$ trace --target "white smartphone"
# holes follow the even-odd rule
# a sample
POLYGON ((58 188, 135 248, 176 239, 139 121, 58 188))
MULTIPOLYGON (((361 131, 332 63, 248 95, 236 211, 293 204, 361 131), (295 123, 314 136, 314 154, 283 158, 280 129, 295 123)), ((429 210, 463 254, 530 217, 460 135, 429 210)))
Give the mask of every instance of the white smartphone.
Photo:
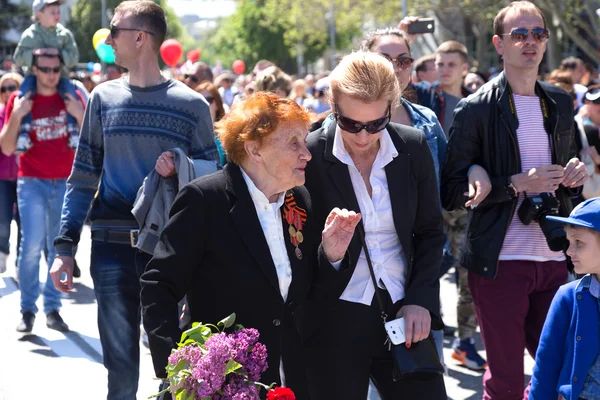
POLYGON ((405 334, 405 322, 404 318, 399 318, 385 323, 385 328, 389 338, 394 345, 398 345, 403 343, 406 341, 405 334))

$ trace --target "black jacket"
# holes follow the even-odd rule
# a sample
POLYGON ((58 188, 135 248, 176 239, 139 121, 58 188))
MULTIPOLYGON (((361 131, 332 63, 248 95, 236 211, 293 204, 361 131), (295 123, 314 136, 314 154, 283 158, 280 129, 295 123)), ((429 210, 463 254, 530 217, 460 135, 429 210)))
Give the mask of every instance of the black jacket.
MULTIPOLYGON (((307 399, 307 395, 301 338, 298 332, 296 311, 307 295, 311 286, 315 264, 312 250, 317 246, 307 234, 299 246, 304 256, 299 260, 289 238, 287 221, 283 219, 284 237, 292 270, 292 280, 286 302, 281 296, 275 267, 251 197, 239 167, 229 163, 222 171, 196 180, 185 186, 178 195, 170 213, 170 219, 164 230, 154 255, 141 278, 142 285, 141 296, 144 326, 148 334, 156 375, 164 378, 168 355, 182 336, 178 324, 178 303, 186 294, 191 322, 215 323, 235 312, 237 317, 235 322, 249 328, 256 328, 260 334, 259 341, 267 346, 269 368, 262 376, 262 383, 280 382, 279 373, 280 357, 283 361, 287 384, 293 389, 298 399, 307 399)), ((314 223, 308 192, 303 186, 292 189, 297 205, 307 211, 305 230, 311 230, 310 224, 314 223)))
MULTIPOLYGON (((404 250, 409 264, 407 268, 404 305, 420 305, 432 313, 432 328, 441 329, 438 277, 445 238, 443 230, 437 183, 433 160, 424 132, 408 127, 390 123, 387 129, 399 154, 385 167, 397 235, 404 250)), ((327 128, 321 128, 308 136, 308 145, 312 158, 306 169, 306 187, 311 195, 317 228, 323 227, 328 214, 333 208, 337 207, 360 212, 347 166, 332 154, 334 136, 337 124, 333 123, 327 128)), ((323 262, 319 270, 315 290, 315 297, 322 305, 341 296, 354 272, 361 250, 360 237, 355 233, 348 250, 346 258, 339 271, 323 262)))
MULTIPOLYGON (((507 189, 511 176, 522 172, 517 135, 518 120, 511 110, 511 92, 504 72, 495 79, 487 83, 474 94, 461 101, 457 107, 450 133, 445 165, 442 170, 441 187, 442 205, 447 211, 463 207, 468 198, 463 194, 468 191, 468 168, 475 164, 482 166, 490 176, 492 187, 490 194, 475 210, 469 210, 468 229, 461 265, 470 270, 486 277, 492 278, 496 277, 498 260, 509 224, 515 211, 518 201, 510 196, 507 189)), ((536 82, 536 94, 543 100, 548 109, 545 128, 551 143, 553 164, 565 165, 576 153, 573 136, 574 131, 572 99, 562 88, 542 82, 536 82)), ((561 215, 568 215, 572 208, 570 197, 579 194, 581 189, 572 190, 559 186, 556 195, 561 204, 561 215)))

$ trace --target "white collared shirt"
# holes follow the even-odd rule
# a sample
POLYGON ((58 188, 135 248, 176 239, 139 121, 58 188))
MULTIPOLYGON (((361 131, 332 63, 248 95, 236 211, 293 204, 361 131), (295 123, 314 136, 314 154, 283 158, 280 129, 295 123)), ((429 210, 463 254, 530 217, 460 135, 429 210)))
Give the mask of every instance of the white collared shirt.
POLYGON ((292 274, 291 265, 284 240, 283 223, 280 209, 285 201, 285 195, 283 192, 276 203, 270 203, 266 196, 255 185, 251 179, 241 167, 240 168, 244 179, 248 187, 249 192, 254 204, 262 230, 266 239, 277 274, 280 292, 284 302, 287 300, 288 293, 292 278, 292 274))
MULTIPOLYGON (((398 154, 387 129, 381 130, 380 146, 371 171, 370 180, 372 191, 372 197, 370 197, 363 179, 349 154, 345 148, 340 129, 337 126, 333 146, 333 155, 343 163, 347 165, 355 194, 359 205, 366 234, 366 241, 370 254, 376 279, 379 287, 387 289, 394 303, 405 297, 406 268, 407 264, 406 257, 395 228, 385 166, 391 162, 398 154)), ((340 299, 356 303, 371 305, 375 292, 363 248, 353 274, 340 299)))

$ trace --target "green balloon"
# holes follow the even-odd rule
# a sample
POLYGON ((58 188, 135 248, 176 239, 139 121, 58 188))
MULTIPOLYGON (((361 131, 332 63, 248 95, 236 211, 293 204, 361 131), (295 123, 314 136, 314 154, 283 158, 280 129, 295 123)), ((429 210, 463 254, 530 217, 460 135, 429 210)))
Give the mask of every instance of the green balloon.
POLYGON ((101 61, 108 64, 111 64, 115 62, 115 56, 114 49, 110 46, 103 42, 105 41, 100 41, 97 46, 96 49, 97 54, 101 61))

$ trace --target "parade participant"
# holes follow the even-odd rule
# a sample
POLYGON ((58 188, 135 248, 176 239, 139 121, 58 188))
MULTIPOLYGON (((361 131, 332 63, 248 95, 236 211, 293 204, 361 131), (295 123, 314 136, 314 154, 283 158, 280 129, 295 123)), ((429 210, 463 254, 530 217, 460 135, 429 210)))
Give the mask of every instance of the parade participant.
POLYGON ((184 75, 184 83, 189 87, 193 89, 197 87, 200 83, 213 81, 213 74, 211 69, 206 63, 202 62, 197 62, 192 65, 191 72, 184 75))
POLYGON ((488 360, 488 367, 483 378, 485 399, 523 399, 523 352, 525 347, 533 357, 536 352, 545 316, 557 288, 567 281, 567 267, 563 250, 566 243, 562 229, 544 219, 546 214, 568 215, 571 208, 570 196, 577 195, 587 178, 585 165, 575 157, 573 142, 573 107, 571 97, 560 88, 536 80, 549 35, 543 15, 535 5, 527 1, 517 1, 502 9, 495 18, 493 44, 504 61, 504 72, 458 104, 451 130, 445 164, 442 171, 442 205, 449 210, 468 207, 469 221, 465 249, 460 264, 468 270, 468 280, 488 360), (477 207, 471 207, 467 187, 476 178, 470 167, 479 164, 491 179, 491 190, 477 207))
MULTIPOLYGON (((423 132, 406 126, 390 123, 392 109, 396 108, 402 93, 392 64, 381 55, 360 51, 344 57, 330 76, 330 101, 336 122, 309 134, 308 146, 313 158, 307 167, 306 187, 311 195, 317 228, 327 221, 329 210, 336 207, 361 214, 378 287, 389 306, 388 315, 405 318, 407 345, 430 338, 430 328, 441 329, 443 325, 439 316, 439 269, 444 241, 436 175, 431 152, 423 132)), ((320 266, 313 297, 308 305, 305 328, 309 391, 312 399, 366 399, 370 376, 383 399, 447 399, 442 375, 425 381, 408 378, 393 382, 392 361, 378 303, 359 235, 349 228, 351 243, 335 252, 326 252, 322 255, 334 266, 320 266), (344 369, 332 368, 326 360, 333 360, 344 369)))
MULTIPOLYGON (((7 267, 7 260, 10 248, 9 244, 11 223, 14 216, 20 228, 20 222, 18 214, 14 212, 17 201, 17 184, 18 168, 15 155, 7 156, 0 152, 0 274, 5 272, 7 267)), ((12 93, 18 90, 23 78, 22 76, 16 73, 8 73, 0 77, 0 131, 5 124, 5 108, 12 93)))
MULTIPOLYGON (((17 93, 13 93, 8 103, 6 112, 7 120, 0 134, 0 145, 5 156, 13 154, 17 148, 19 129, 25 116, 31 114, 32 120, 28 134, 32 141, 31 150, 19 155, 19 166, 17 186, 17 197, 21 220, 21 239, 18 260, 18 272, 21 295, 21 309, 22 319, 16 330, 27 333, 32 331, 37 311, 36 302, 40 293, 39 267, 41 250, 47 249, 46 262, 50 268, 54 259, 55 253, 52 243, 58 232, 62 203, 66 188, 66 180, 71 170, 75 153, 69 145, 67 114, 71 115, 80 126, 83 120, 84 106, 80 97, 76 99, 67 94, 67 101, 62 98, 58 91, 62 62, 58 55, 34 55, 32 69, 35 76, 36 86, 35 95, 28 94, 24 97, 17 98, 17 93)), ((44 311, 47 317, 47 327, 61 331, 67 331, 68 327, 60 315, 61 295, 49 278, 43 287, 44 301, 44 311)))
POLYGON ((129 71, 127 76, 98 85, 91 94, 81 133, 81 139, 65 197, 59 235, 55 241, 57 255, 51 274, 55 286, 64 294, 72 290, 73 249, 79 241, 82 227, 89 210, 92 242, 90 266, 98 308, 98 325, 103 353, 104 365, 108 371, 108 399, 135 399, 139 380, 140 300, 139 277, 150 257, 133 247, 138 226, 131 212, 138 191, 149 172, 154 169, 164 178, 176 173, 172 154, 167 150, 178 147, 193 159, 217 160, 218 155, 214 141, 209 106, 203 98, 180 82, 162 76, 158 60, 159 49, 165 37, 167 25, 163 9, 153 1, 125 1, 115 8, 111 24, 111 32, 106 41, 115 51, 116 63, 129 71), (64 272, 67 279, 60 280, 64 272))
MULTIPOLYGON (((309 195, 304 187, 305 169, 311 157, 306 145, 309 121, 309 114, 293 101, 265 92, 258 92, 235 105, 226 117, 215 125, 229 162, 223 170, 213 175, 195 180, 180 192, 171 210, 169 222, 164 231, 153 258, 142 277, 142 298, 144 326, 148 334, 156 375, 165 379, 168 358, 181 336, 176 313, 178 302, 186 295, 188 302, 186 313, 191 321, 218 321, 235 311, 236 323, 260 331, 260 341, 267 346, 269 368, 262 375, 262 381, 290 387, 298 400, 308 399, 302 341, 296 325, 296 313, 311 289, 316 269, 314 251, 322 236, 308 234, 316 222, 312 213, 309 195)), ((341 240, 334 237, 322 244, 325 251, 341 240)))
MULTIPOLYGON (((196 87, 194 90, 204 96, 205 100, 208 102, 213 125, 225 116, 225 110, 221 96, 216 86, 209 82, 205 81, 196 87)), ((219 161, 222 167, 227 163, 226 156, 221 144, 217 136, 215 136, 215 141, 219 154, 219 161)))
MULTIPOLYGON (((35 21, 28 29, 24 31, 17 46, 13 57, 18 66, 32 68, 35 55, 42 55, 57 56, 62 60, 61 77, 58 86, 59 93, 66 99, 67 92, 74 98, 78 97, 75 88, 68 79, 68 71, 77 64, 79 56, 78 48, 72 33, 60 23, 60 6, 65 0, 35 0, 32 5, 33 17, 35 21)), ((32 115, 28 114, 23 117, 16 150, 17 154, 23 153, 29 150, 33 144, 30 134, 32 115)), ((73 116, 67 115, 67 127, 69 135, 69 145, 74 151, 77 147, 79 138, 79 126, 73 116)), ((35 90, 36 86, 34 75, 30 75, 25 78, 20 89, 20 97, 24 96, 29 92, 35 90)))
POLYGON ((591 400, 600 398, 600 369, 599 344, 600 268, 600 198, 593 198, 582 203, 574 209, 568 218, 547 217, 552 220, 564 223, 570 245, 567 251, 574 265, 574 272, 578 274, 587 274, 581 280, 573 281, 559 288, 552 302, 545 321, 536 355, 536 362, 533 373, 528 400, 556 399, 559 395, 568 400, 587 399, 591 400))

